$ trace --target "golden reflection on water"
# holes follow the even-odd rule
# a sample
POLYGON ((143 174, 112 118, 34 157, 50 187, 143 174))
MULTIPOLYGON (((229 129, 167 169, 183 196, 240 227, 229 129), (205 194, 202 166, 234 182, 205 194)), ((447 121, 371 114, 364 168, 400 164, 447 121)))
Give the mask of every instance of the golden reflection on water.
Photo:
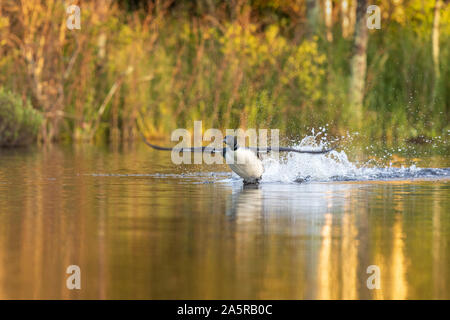
MULTIPOLYGON (((207 175, 163 176, 153 175, 182 173, 168 161, 167 155, 132 146, 118 152, 88 146, 55 147, 39 150, 2 151, 0 159, 0 298, 52 298, 61 299, 84 298, 91 299, 118 298, 319 299, 450 299, 449 270, 450 213, 448 180, 313 183, 297 185, 263 184, 257 187, 244 188, 223 174, 216 178, 207 175), (66 267, 73 264, 80 265, 82 276, 82 290, 66 289, 66 267), (381 271, 381 290, 369 290, 366 285, 369 265, 378 265, 381 271), (215 183, 202 183, 216 179, 215 183)), ((223 166, 213 171, 226 171, 223 166)))

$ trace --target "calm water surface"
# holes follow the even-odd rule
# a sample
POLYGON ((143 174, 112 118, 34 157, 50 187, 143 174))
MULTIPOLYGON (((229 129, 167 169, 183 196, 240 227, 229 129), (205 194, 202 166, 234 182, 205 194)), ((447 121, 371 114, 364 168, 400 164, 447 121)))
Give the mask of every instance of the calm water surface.
MULTIPOLYGON (((450 299, 450 174, 448 168, 438 174, 395 175, 391 178, 349 181, 310 181, 302 184, 265 182, 256 187, 243 187, 240 181, 233 178, 226 166, 175 166, 170 161, 170 154, 153 151, 139 144, 115 150, 87 145, 63 146, 17 150, 0 150, 0 299, 20 298, 69 299, 73 298, 234 299, 450 299), (81 266, 82 290, 67 290, 66 285, 68 265, 81 266), (365 284, 369 276, 366 272, 369 265, 380 266, 381 290, 369 290, 365 284)), ((447 156, 422 159, 421 165, 425 167, 444 168, 449 166, 447 156)))

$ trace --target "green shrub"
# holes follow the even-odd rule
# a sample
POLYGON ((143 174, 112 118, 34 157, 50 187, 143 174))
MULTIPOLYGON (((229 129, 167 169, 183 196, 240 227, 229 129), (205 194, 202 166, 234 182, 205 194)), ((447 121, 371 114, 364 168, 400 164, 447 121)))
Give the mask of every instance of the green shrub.
POLYGON ((36 140, 36 138, 38 131, 41 126, 43 119, 40 113, 33 109, 28 101, 24 104, 21 98, 13 93, 0 88, 0 147, 8 147, 26 145, 36 140))

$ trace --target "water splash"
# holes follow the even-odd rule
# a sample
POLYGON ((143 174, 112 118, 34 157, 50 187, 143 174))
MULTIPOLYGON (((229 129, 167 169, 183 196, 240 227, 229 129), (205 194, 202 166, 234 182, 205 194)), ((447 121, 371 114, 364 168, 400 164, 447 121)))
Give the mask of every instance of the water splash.
MULTIPOLYGON (((409 166, 395 167, 391 165, 383 167, 377 166, 377 162, 373 159, 361 164, 350 161, 345 150, 338 151, 334 150, 326 155, 318 155, 290 153, 278 159, 268 156, 263 160, 265 171, 262 178, 262 182, 275 182, 290 183, 310 181, 353 181, 376 180, 405 179, 422 178, 443 178, 450 177, 450 168, 421 168, 414 165, 409 166)), ((301 142, 292 146, 296 148, 312 150, 319 150, 330 147, 330 143, 326 139, 326 135, 325 130, 320 130, 316 134, 313 129, 312 135, 303 138, 301 142)), ((352 136, 345 136, 345 140, 352 140, 352 136)))

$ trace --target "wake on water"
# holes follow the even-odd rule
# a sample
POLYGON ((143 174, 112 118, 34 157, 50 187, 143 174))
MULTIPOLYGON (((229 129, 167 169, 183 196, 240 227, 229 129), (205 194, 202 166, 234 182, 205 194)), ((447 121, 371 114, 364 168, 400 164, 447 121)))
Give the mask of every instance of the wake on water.
POLYGON ((332 151, 329 155, 324 155, 316 156, 304 154, 289 154, 284 161, 277 161, 271 158, 267 158, 263 160, 265 171, 262 177, 262 182, 280 182, 287 183, 311 181, 353 181, 376 180, 404 179, 421 178, 441 178, 450 177, 450 168, 419 168, 414 165, 407 167, 395 168, 397 167, 381 167, 357 166, 349 161, 345 152, 332 151))
MULTIPOLYGON (((450 168, 420 168, 413 165, 406 167, 404 166, 399 168, 390 166, 383 167, 375 166, 371 163, 359 164, 352 163, 348 158, 346 152, 334 150, 325 155, 317 155, 293 153, 289 153, 283 157, 280 155, 279 159, 269 156, 263 159, 264 169, 265 169, 261 182, 267 182, 296 183, 308 181, 355 181, 405 179, 428 178, 445 178, 450 177, 450 168)), ((323 133, 322 131, 317 134, 313 131, 312 135, 306 137, 299 143, 292 147, 300 149, 313 149, 321 150, 330 147, 326 139, 326 135, 317 142, 317 136, 323 133)))

